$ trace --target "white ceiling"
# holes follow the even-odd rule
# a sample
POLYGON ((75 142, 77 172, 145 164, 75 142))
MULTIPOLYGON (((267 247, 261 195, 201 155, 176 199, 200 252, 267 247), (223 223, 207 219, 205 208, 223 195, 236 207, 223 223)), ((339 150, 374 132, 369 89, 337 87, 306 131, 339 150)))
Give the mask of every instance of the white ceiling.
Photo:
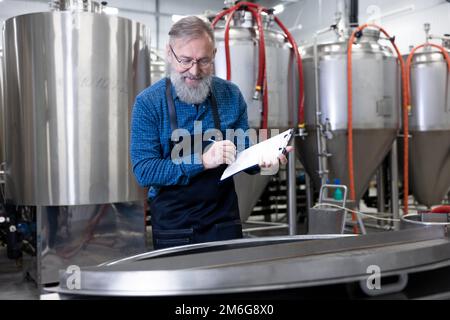
MULTIPOLYGON (((48 10, 50 0, 0 0, 0 21, 20 14, 44 11, 48 10)), ((195 10, 213 9, 217 10, 223 7, 223 0, 198 0, 194 1, 172 0, 160 0, 160 12, 168 14, 185 14, 186 9, 195 10)), ((148 13, 155 12, 155 0, 112 0, 107 1, 109 6, 116 7, 125 11, 129 10, 139 12, 148 13)))
MULTIPOLYGON (((135 20, 143 23, 150 27, 152 35, 152 46, 161 47, 165 44, 168 32, 172 22, 172 14, 180 15, 202 14, 206 11, 217 12, 221 10, 224 6, 224 0, 159 0, 159 13, 156 12, 156 0, 108 0, 108 6, 119 8, 119 16, 135 20)), ((20 15, 37 12, 44 12, 49 10, 49 2, 52 0, 0 0, 0 24, 9 18, 20 15)), ((267 7, 272 7, 281 3, 288 5, 305 0, 256 0, 255 2, 259 3, 267 7)), ((2 36, 0 32, 0 46, 1 48, 2 36)), ((98 3, 102 0, 96 0, 98 3)))

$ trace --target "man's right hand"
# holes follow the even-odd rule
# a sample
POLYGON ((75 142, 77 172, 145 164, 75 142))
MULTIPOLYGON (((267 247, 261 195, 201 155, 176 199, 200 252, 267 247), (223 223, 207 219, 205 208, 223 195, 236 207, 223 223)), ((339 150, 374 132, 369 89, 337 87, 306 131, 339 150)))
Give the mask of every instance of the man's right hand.
POLYGON ((223 164, 230 164, 234 162, 236 158, 236 146, 230 141, 221 141, 212 143, 211 147, 204 153, 202 157, 203 165, 205 168, 207 170, 216 168, 223 164))

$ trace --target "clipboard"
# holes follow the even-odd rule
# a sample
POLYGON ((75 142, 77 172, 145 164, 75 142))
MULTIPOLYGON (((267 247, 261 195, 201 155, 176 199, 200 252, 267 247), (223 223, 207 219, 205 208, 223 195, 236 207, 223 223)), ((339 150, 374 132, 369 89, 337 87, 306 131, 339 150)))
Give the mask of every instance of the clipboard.
POLYGON ((263 155, 268 156, 266 155, 277 157, 282 154, 286 154, 286 148, 289 144, 294 134, 294 129, 291 129, 278 135, 253 146, 243 151, 237 155, 235 162, 234 162, 228 166, 221 177, 220 181, 225 180, 245 170, 258 166, 263 155))

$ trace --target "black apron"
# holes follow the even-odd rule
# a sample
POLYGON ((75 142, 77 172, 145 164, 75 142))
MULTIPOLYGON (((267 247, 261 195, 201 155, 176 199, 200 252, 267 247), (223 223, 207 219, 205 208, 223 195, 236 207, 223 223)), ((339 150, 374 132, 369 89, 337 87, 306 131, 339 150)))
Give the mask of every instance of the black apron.
MULTIPOLYGON (((240 220, 237 197, 233 179, 228 179, 220 183, 220 178, 227 165, 223 165, 215 169, 206 170, 191 179, 189 184, 185 186, 170 186, 162 187, 157 195, 150 204, 153 238, 153 245, 155 249, 160 249, 189 244, 236 239, 242 237, 242 226, 240 220)), ((170 79, 166 78, 166 96, 172 132, 178 128, 175 108, 171 90, 171 84, 170 79)), ((221 127, 217 104, 211 89, 211 105, 215 127, 219 131, 221 127)), ((175 147, 171 142, 171 148, 175 147)))

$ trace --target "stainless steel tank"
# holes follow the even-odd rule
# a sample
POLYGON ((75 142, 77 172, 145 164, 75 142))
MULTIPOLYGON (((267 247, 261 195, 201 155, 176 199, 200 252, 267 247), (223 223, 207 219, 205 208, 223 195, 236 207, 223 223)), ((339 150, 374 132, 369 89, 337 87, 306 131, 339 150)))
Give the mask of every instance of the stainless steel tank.
POLYGON ((0 49, 0 163, 1 165, 4 161, 4 129, 3 131, 4 125, 3 121, 4 111, 4 85, 5 87, 4 80, 4 74, 3 70, 4 70, 3 62, 4 64, 3 49, 0 49))
MULTIPOLYGON (((355 192, 357 201, 361 198, 376 170, 389 151, 398 133, 401 102, 400 69, 395 55, 390 49, 379 42, 380 34, 378 30, 366 29, 357 44, 353 46, 353 119, 355 192)), ((321 44, 317 48, 318 55, 319 93, 321 114, 320 121, 326 141, 326 150, 329 155, 327 159, 329 173, 328 178, 332 184, 338 178, 341 184, 349 185, 347 142, 348 131, 347 66, 347 40, 321 44)), ((316 187, 321 185, 319 173, 316 121, 316 113, 314 45, 302 49, 305 85, 305 117, 308 136, 303 139, 297 139, 297 153, 316 187)))
MULTIPOLYGON (((268 88, 268 127, 283 130, 295 126, 295 109, 297 105, 297 89, 293 65, 295 61, 291 47, 281 33, 271 28, 267 21, 264 21, 265 29, 266 69, 268 88)), ((258 100, 253 100, 258 73, 259 32, 256 24, 250 12, 246 12, 244 17, 240 12, 235 14, 236 18, 230 28, 229 36, 231 67, 231 81, 239 86, 247 105, 248 118, 250 128, 257 129, 261 126, 262 99, 258 100)), ((269 181, 271 177, 258 175, 250 176, 244 173, 234 177, 241 215, 241 220, 246 221, 269 181)), ((224 25, 218 25, 215 30, 217 52, 215 60, 215 75, 226 80, 227 67, 225 53, 225 30, 224 25)))
MULTIPOLYGON (((409 159, 410 183, 413 195, 418 202, 429 207, 436 205, 442 202, 450 188, 450 84, 447 64, 441 51, 430 47, 416 53, 411 63, 411 98, 412 114, 410 118, 410 134, 411 134, 409 159)), ((447 48, 450 52, 450 47, 447 42, 447 48)))
MULTIPOLYGON (((266 70, 268 86, 268 98, 269 102, 268 127, 280 129, 291 128, 296 125, 294 115, 297 105, 298 85, 295 87, 295 78, 293 74, 295 59, 290 46, 283 35, 273 28, 266 21, 265 26, 266 70)), ((251 128, 260 128, 261 121, 262 100, 253 100, 258 71, 258 59, 259 37, 256 23, 253 19, 250 12, 246 12, 245 17, 235 19, 234 24, 230 27, 229 38, 231 62, 231 81, 239 86, 248 107, 249 124, 251 128)), ((224 35, 225 37, 225 27, 218 25, 215 30, 217 52, 215 60, 215 74, 219 77, 226 79, 226 63, 224 35)), ((237 13, 238 18, 241 13, 237 13)))
POLYGON ((71 10, 29 14, 8 19, 5 24, 4 36, 6 91, 5 123, 6 141, 6 179, 7 197, 17 204, 54 206, 125 202, 145 199, 145 195, 135 182, 129 158, 129 138, 131 111, 136 95, 150 84, 150 66, 149 31, 144 25, 124 18, 92 12, 84 12, 84 6, 71 10))

